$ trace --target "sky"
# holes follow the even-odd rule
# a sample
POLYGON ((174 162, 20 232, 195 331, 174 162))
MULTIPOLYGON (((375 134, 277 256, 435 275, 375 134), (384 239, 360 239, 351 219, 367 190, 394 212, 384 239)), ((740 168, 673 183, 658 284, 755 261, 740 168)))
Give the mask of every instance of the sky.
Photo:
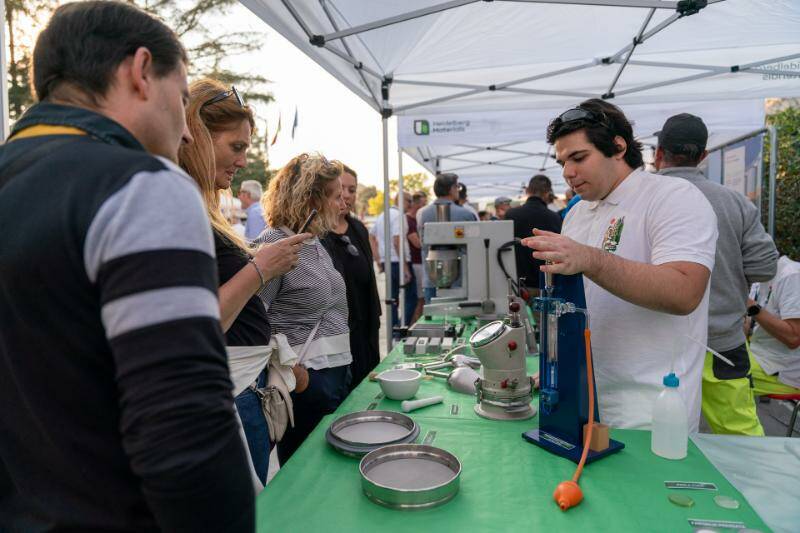
MULTIPOLYGON (((298 153, 316 150, 331 159, 339 159, 355 169, 362 184, 382 186, 383 176, 381 119, 379 114, 277 32, 273 30, 241 4, 237 4, 227 16, 218 19, 219 28, 209 28, 216 32, 226 27, 234 27, 243 31, 251 30, 259 34, 265 42, 263 49, 257 52, 230 58, 230 65, 239 69, 261 75, 273 82, 267 88, 277 100, 264 108, 257 108, 259 129, 263 127, 266 117, 270 138, 274 133, 280 113, 282 126, 277 143, 269 150, 270 166, 277 169, 298 153), (294 139, 290 135, 296 107, 298 111, 298 125, 294 139)), ((389 122, 389 161, 390 177, 395 180, 398 175, 398 163, 396 121, 393 117, 389 122)), ((408 156, 403 156, 403 174, 427 171, 408 156)))
MULTIPOLYGON (((282 126, 277 142, 269 151, 270 167, 279 168, 300 152, 320 152, 330 159, 339 159, 357 171, 360 183, 382 187, 383 175, 381 122, 380 115, 319 66, 241 4, 236 3, 225 15, 206 19, 206 23, 213 34, 235 31, 252 31, 260 36, 265 45, 260 51, 229 57, 225 67, 260 75, 272 82, 264 88, 274 94, 275 102, 265 106, 256 103, 257 127, 262 130, 266 119, 270 138, 274 135, 280 114, 282 126), (295 108, 298 112, 298 126, 293 139, 291 133, 295 108)), ((398 177, 396 119, 389 119, 389 167, 391 180, 398 177)), ((24 31, 18 37, 19 42, 31 46, 49 18, 44 15, 40 21, 22 24, 24 31)), ((403 174, 423 172, 429 175, 431 185, 433 178, 425 169, 408 156, 403 156, 403 174)))

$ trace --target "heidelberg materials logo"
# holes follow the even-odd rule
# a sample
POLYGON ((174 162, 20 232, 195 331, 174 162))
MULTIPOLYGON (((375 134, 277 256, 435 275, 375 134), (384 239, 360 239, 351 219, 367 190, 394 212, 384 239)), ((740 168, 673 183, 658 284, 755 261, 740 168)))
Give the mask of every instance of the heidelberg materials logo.
POLYGON ((426 120, 414 120, 414 133, 417 135, 430 135, 430 123, 426 120))

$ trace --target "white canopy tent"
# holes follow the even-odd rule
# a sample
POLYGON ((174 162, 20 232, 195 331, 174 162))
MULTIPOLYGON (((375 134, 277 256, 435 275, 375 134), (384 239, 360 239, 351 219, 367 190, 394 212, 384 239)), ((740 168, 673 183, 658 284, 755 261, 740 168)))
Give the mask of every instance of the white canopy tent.
MULTIPOLYGON (((517 0, 513 1, 449 0, 370 0, 241 0, 245 5, 380 113, 383 121, 384 185, 388 191, 388 118, 393 115, 412 116, 508 111, 514 113, 566 109, 589 97, 602 97, 620 105, 651 104, 657 108, 673 103, 749 100, 800 95, 800 2, 764 0, 517 0)), ((494 138, 482 138, 481 145, 515 150, 494 138)), ((541 146, 531 145, 519 151, 541 154, 541 146)), ((539 142, 540 136, 507 142, 539 142)), ((513 159, 504 161, 503 170, 512 170, 513 159)), ((390 200, 385 194, 385 210, 390 200)))
MULTIPOLYGON (((468 185, 471 198, 519 195, 533 173, 541 172, 552 178, 556 193, 562 193, 566 186, 545 137, 546 124, 562 109, 541 108, 533 110, 505 111, 483 111, 454 113, 405 115, 398 117, 398 143, 402 149, 431 172, 456 172, 461 181, 468 185)), ((726 101, 671 103, 655 106, 651 104, 626 104, 621 107, 633 123, 636 136, 648 146, 656 145, 654 134, 669 116, 682 112, 689 112, 702 117, 709 128, 709 147, 721 145, 735 138, 763 128, 765 115, 763 99, 726 101)))

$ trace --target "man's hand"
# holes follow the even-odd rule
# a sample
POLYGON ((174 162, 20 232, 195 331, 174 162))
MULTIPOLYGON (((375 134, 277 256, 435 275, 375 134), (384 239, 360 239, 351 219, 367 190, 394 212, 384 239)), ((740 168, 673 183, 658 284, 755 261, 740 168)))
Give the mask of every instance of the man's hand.
POLYGON ((300 365, 296 365, 292 367, 292 371, 294 375, 296 380, 296 384, 294 392, 299 393, 304 392, 307 388, 309 384, 309 374, 306 368, 300 365))
POLYGON ((568 237, 552 232, 534 229, 533 236, 524 239, 520 242, 525 246, 535 250, 532 255, 536 259, 543 260, 549 263, 540 267, 541 271, 551 273, 564 274, 568 275, 572 274, 590 272, 595 265, 599 250, 576 242, 568 237))

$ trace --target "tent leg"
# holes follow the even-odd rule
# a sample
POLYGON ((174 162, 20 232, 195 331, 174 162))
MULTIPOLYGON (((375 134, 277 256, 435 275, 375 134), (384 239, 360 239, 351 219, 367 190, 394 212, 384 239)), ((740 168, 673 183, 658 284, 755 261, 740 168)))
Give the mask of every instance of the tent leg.
POLYGON ((769 179, 769 196, 768 219, 768 232, 774 240, 775 236, 775 219, 776 197, 776 178, 778 153, 777 146, 777 129, 774 125, 768 127, 770 134, 770 156, 769 179))
MULTIPOLYGON (((9 115, 10 105, 9 107, 7 76, 8 68, 6 50, 6 34, 5 23, 0 28, 0 72, 4 73, 0 79, 0 143, 7 141, 9 131, 9 115)), ((0 8, 0 20, 6 21, 5 3, 0 8)))
POLYGON ((392 247, 390 212, 390 193, 389 174, 388 151, 388 118, 382 118, 382 141, 383 157, 384 191, 384 243, 383 258, 385 281, 385 294, 386 310, 385 314, 386 334, 386 342, 387 354, 391 351, 392 347, 393 328, 392 319, 392 310, 393 302, 392 295, 391 264, 391 245, 392 247))
MULTIPOLYGON (((404 188, 402 162, 402 152, 398 147, 398 209, 400 212, 400 244, 398 252, 400 274, 399 279, 405 281, 403 273, 405 268, 406 263, 409 258, 405 258, 405 243, 407 239, 407 227, 404 206, 404 188)), ((400 320, 400 324, 403 328, 407 325, 405 319, 405 310, 406 290, 401 281, 399 297, 398 310, 400 320)))

